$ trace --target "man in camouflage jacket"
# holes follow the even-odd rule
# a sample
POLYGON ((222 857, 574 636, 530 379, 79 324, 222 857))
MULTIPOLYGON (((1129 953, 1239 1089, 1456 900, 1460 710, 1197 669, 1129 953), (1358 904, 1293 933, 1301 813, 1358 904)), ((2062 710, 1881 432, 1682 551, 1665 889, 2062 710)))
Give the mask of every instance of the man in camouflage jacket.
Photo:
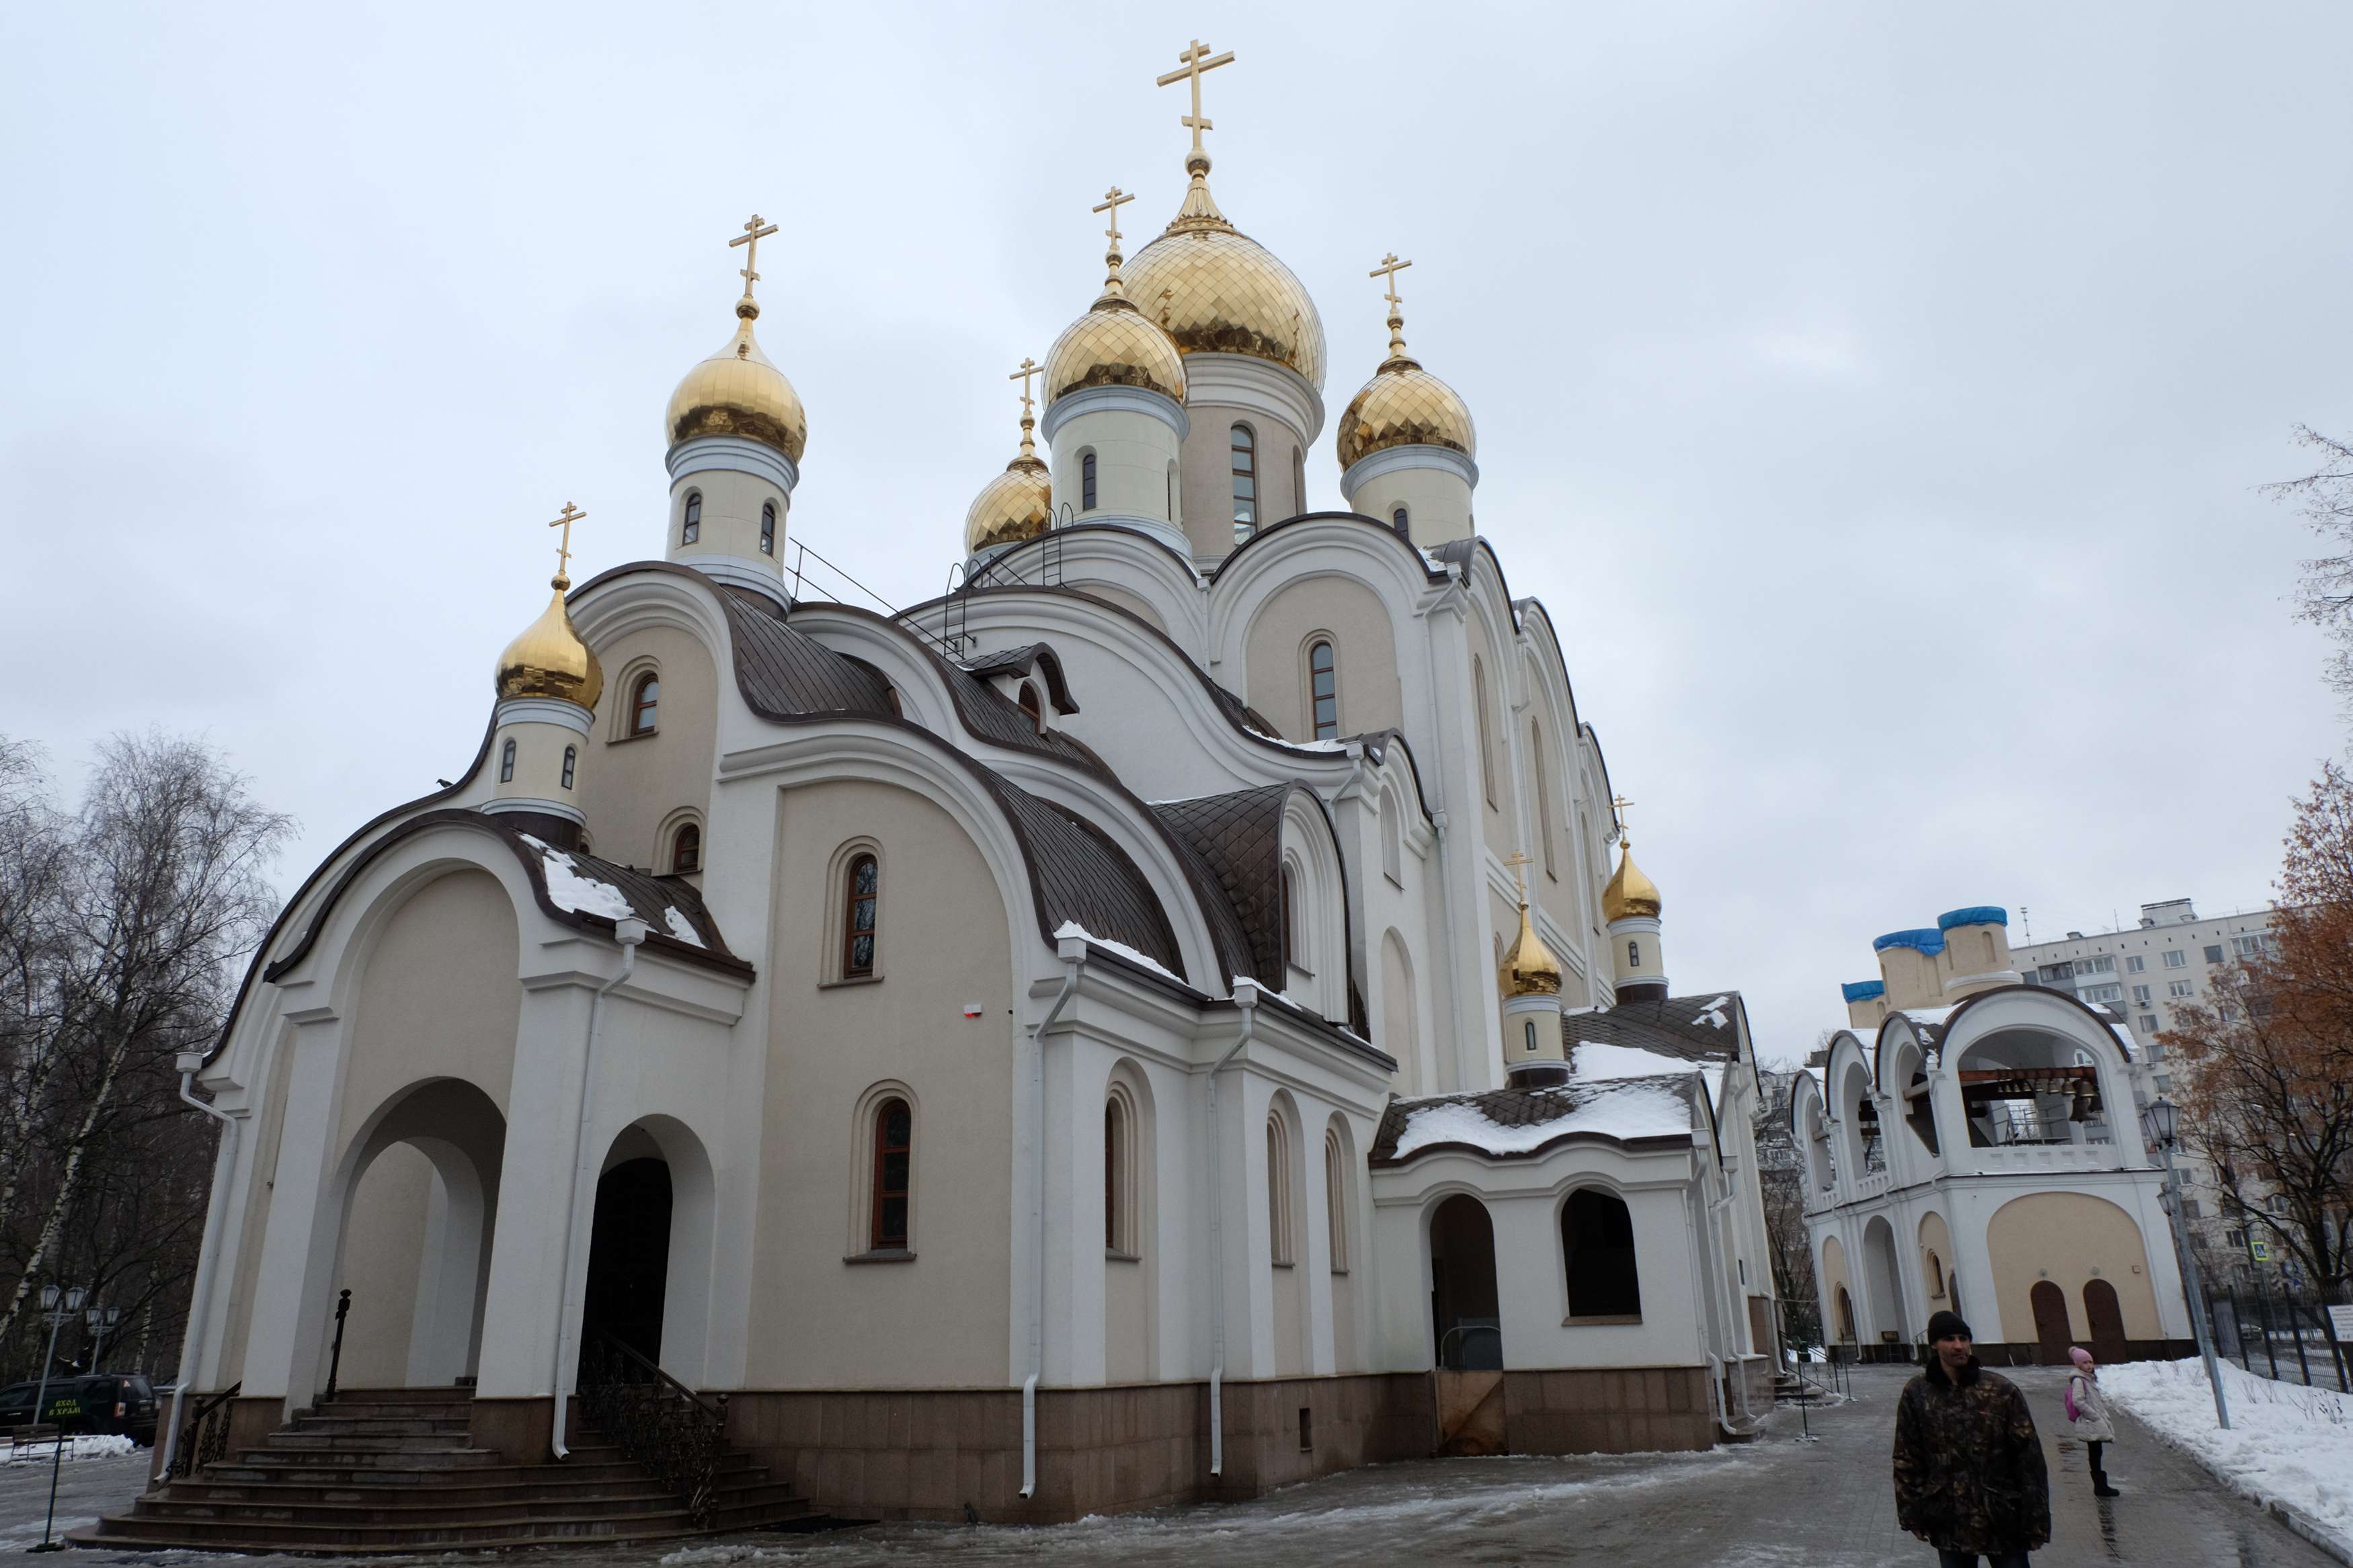
POLYGON ((1938 1549, 1942 1568, 1973 1568, 1981 1554, 1993 1568, 2025 1568, 2029 1552, 2049 1542, 2051 1521, 2045 1459, 2025 1397, 2011 1382, 1981 1369, 1973 1354, 1970 1330, 1957 1314, 1942 1310, 1932 1317, 1928 1330, 1933 1356, 1927 1370, 1908 1383, 1899 1401, 1893 1458, 1898 1520, 1903 1528, 1938 1549))

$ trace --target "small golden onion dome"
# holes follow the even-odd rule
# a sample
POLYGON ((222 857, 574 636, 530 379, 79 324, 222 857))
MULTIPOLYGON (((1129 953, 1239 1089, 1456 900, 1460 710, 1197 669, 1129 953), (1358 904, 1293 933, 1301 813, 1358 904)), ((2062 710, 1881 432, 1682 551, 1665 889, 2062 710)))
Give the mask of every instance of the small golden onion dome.
POLYGON ((1630 839, 1622 838, 1620 862, 1604 891, 1602 904, 1606 922, 1636 916, 1655 918, 1661 914, 1662 903, 1657 886, 1631 861, 1630 839))
POLYGON ((968 510, 965 537, 967 556, 991 546, 1017 543, 1047 532, 1051 521, 1050 482, 1048 466, 1035 456, 1025 429, 1024 450, 983 488, 968 510))
POLYGON ((603 671, 595 653, 582 640, 568 616, 565 596, 570 580, 560 574, 551 582, 554 592, 548 606, 501 652, 496 668, 495 685, 498 699, 539 698, 560 700, 593 710, 604 687, 603 671))
POLYGON ((1189 159, 1190 186, 1178 214, 1162 235, 1136 254, 1125 294, 1187 353, 1201 352, 1245 354, 1288 366, 1321 392, 1325 374, 1325 343, 1320 315, 1303 285, 1280 259, 1238 229, 1219 211, 1206 186, 1208 158, 1198 153, 1189 159))
POLYGON ((1093 386, 1127 385, 1159 393, 1182 403, 1187 390, 1181 356, 1167 334, 1148 321, 1125 300, 1108 294, 1058 337, 1046 360, 1045 402, 1050 406, 1069 394, 1093 386))
POLYGON ((769 444, 797 464, 806 447, 807 427, 804 406, 789 382, 765 355, 754 339, 753 323, 760 312, 756 301, 746 297, 736 303, 740 325, 727 343, 688 373, 672 395, 665 416, 665 439, 671 445, 702 437, 729 436, 769 444))
POLYGON ((1366 456, 1388 448, 1409 445, 1432 446, 1475 457, 1475 428, 1467 405, 1452 388, 1409 359, 1394 359, 1385 363, 1347 405, 1337 428, 1337 457, 1344 472, 1366 456))
POLYGON ((1498 976, 1502 993, 1506 999, 1532 995, 1559 995, 1563 985, 1563 969, 1556 957, 1534 929, 1527 903, 1521 902, 1518 934, 1501 964, 1498 976))

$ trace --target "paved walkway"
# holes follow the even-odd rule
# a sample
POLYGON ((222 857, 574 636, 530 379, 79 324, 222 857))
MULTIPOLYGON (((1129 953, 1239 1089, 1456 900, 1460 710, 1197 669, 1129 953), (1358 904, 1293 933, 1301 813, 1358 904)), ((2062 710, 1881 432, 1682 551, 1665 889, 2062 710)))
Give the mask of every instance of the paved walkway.
MULTIPOLYGON (((1559 1563, 1631 1568, 1934 1568, 1934 1553, 1896 1529, 1887 1467, 1894 1406, 1907 1371, 1864 1369, 1856 1375, 1856 1403, 1811 1415, 1812 1442, 1800 1441, 1795 1411, 1783 1411, 1767 1439, 1701 1456, 1426 1461, 1359 1469, 1234 1507, 1198 1507, 1042 1529, 883 1526, 818 1536, 757 1536, 658 1551, 574 1551, 519 1556, 505 1562, 620 1568, 765 1563, 821 1568, 916 1568, 925 1563, 1190 1565, 1211 1561, 1272 1564, 1559 1563)), ((2038 1568, 2121 1563, 2163 1568, 2327 1568, 2335 1561, 2218 1485, 2201 1468, 2124 1416, 2109 1471, 2126 1496, 2095 1502, 2079 1447, 2066 1436, 2057 1373, 2026 1369, 2011 1375, 2027 1387, 2052 1464, 2056 1541, 2034 1559, 2038 1568)), ((47 1468, 0 1467, 0 1564, 157 1562, 109 1551, 47 1560, 22 1552, 38 1537, 47 1468)), ((142 1481, 147 1455, 68 1464, 59 1500, 60 1521, 79 1522, 127 1501, 142 1481)), ((319 1567, 322 1559, 218 1558, 224 1568, 319 1567)))

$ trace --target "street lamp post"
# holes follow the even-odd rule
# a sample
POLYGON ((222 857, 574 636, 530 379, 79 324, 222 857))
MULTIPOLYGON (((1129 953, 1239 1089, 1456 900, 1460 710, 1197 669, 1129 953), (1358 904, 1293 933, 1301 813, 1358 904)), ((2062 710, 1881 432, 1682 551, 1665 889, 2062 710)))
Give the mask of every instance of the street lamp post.
POLYGON ((90 1371, 94 1373, 100 1372, 102 1348, 105 1339, 120 1321, 120 1308, 102 1308, 93 1305, 85 1310, 85 1321, 92 1335, 92 1347, 90 1352, 90 1371))
POLYGON ((2231 1422, 2207 1317, 2201 1282, 2198 1272, 2194 1252, 2185 1244, 2181 1189, 2174 1153, 2179 1133, 2179 1107, 2162 1096, 2141 1113, 2144 1132, 2162 1151, 2169 1219, 2193 1328, 2211 1387, 2220 1426, 2229 1430, 2231 1422))
MULTIPOLYGON (((52 1284, 42 1287, 41 1299, 44 1315, 51 1330, 33 1409, 34 1423, 39 1424, 46 1400, 46 1389, 60 1328, 81 1311, 87 1292, 81 1286, 64 1289, 52 1284)), ((64 1437, 61 1424, 52 1428, 53 1465, 52 1481, 42 1542, 29 1550, 36 1552, 62 1551, 64 1543, 52 1542, 55 1500, 58 1482, 64 1437)))

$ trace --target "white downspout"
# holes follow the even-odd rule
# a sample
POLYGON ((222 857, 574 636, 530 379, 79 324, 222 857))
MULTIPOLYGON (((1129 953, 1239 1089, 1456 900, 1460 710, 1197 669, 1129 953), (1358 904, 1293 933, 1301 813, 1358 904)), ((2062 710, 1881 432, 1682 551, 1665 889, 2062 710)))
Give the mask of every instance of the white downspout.
POLYGON ((1040 1022, 1032 1028, 1031 1074, 1035 1118, 1033 1132, 1037 1174, 1029 1219, 1036 1273, 1029 1305, 1029 1367, 1022 1390, 1023 1441, 1023 1479, 1018 1494, 1026 1500, 1034 1496, 1037 1485, 1037 1391, 1042 1373, 1043 1341, 1043 1301, 1047 1288, 1045 1236, 1046 1144, 1045 1133, 1046 1095, 1043 1068, 1044 1036, 1074 996, 1088 948, 1084 938, 1058 939, 1058 952, 1067 967, 1062 987, 1040 1022))
POLYGON ((1223 1166, 1220 1159, 1217 1087, 1218 1076, 1250 1042, 1254 1035, 1255 1010, 1260 999, 1261 983, 1248 977, 1238 977, 1233 983, 1233 1001, 1241 1013, 1241 1026, 1235 1043, 1211 1068, 1207 1080, 1207 1109, 1209 1126, 1210 1245, 1212 1266, 1213 1362, 1209 1374, 1210 1475, 1222 1476, 1222 1415, 1221 1394, 1226 1346, 1226 1296, 1222 1224, 1223 1166))
POLYGON ((202 1051, 179 1052, 175 1062, 180 1073, 179 1099, 223 1124, 222 1143, 216 1161, 217 1167, 191 1302, 169 1423, 164 1437, 158 1473, 165 1481, 169 1479, 186 1394, 202 1352, 202 1337, 227 1200, 221 1177, 233 1172, 238 1120, 193 1093, 193 1078, 205 1060, 202 1051))
POLYGON ((575 1165, 567 1201, 557 1344, 554 1369, 551 1447, 557 1460, 569 1459, 569 1451, 564 1440, 566 1422, 569 1369, 576 1367, 580 1325, 574 1298, 574 1250, 579 1193, 587 1172, 589 1127, 593 1108, 592 1090, 602 1002, 607 994, 631 978, 638 947, 649 931, 646 921, 627 916, 616 921, 615 936, 623 950, 620 971, 593 993, 586 1028, 575 1140, 575 1165))

